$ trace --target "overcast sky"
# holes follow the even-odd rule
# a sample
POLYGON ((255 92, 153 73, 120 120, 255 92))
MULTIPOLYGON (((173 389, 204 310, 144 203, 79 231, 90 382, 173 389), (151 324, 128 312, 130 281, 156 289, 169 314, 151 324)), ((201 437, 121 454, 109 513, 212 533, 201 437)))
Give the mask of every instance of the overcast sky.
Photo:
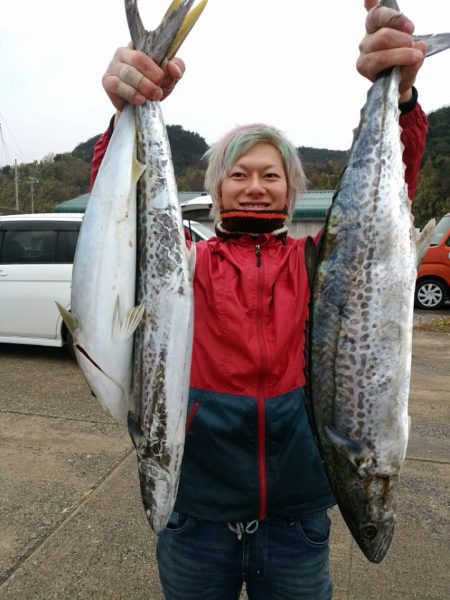
MULTIPOLYGON (((179 125, 198 133, 210 144, 234 125, 262 121, 278 126, 298 145, 348 149, 370 83, 357 74, 354 66, 364 28, 365 11, 362 0, 318 0, 311 2, 288 0, 210 0, 204 13, 179 52, 188 65, 185 77, 163 107, 166 123, 179 125)), ((0 25, 0 165, 40 160, 49 154, 71 151, 74 146, 105 130, 113 110, 101 86, 101 77, 116 47, 127 44, 129 39, 123 0, 24 0, 14 3, 3 0, 0 25)), ((450 55, 450 51, 427 59, 417 83, 421 103, 426 113, 450 104, 450 55)), ((415 22, 417 34, 450 30, 450 2, 441 0, 405 0, 400 8, 415 22)), ((140 0, 141 15, 147 29, 155 28, 170 0, 140 0)))

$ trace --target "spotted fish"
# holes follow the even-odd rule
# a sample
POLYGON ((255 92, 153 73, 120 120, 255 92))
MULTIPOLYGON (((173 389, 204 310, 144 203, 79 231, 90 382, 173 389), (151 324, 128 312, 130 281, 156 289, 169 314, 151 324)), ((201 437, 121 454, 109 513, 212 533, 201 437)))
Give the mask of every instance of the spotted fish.
MULTIPOLYGON (((413 226, 410 202, 405 184, 399 125, 399 67, 381 74, 371 87, 355 135, 347 165, 335 194, 322 238, 312 293, 309 353, 309 380, 313 427, 329 480, 342 514, 355 540, 370 561, 380 562, 387 552, 394 530, 398 476, 405 457, 409 430, 408 407, 412 337, 413 304, 417 264, 421 261, 416 248, 426 247, 433 225, 426 226, 420 241, 413 226)), ((428 55, 450 47, 450 33, 437 36, 422 36, 428 43, 428 55)), ((398 9, 396 2, 381 1, 382 5, 398 9)))
MULTIPOLYGON (((128 414, 128 428, 136 449, 142 499, 149 523, 156 533, 163 530, 171 514, 176 497, 184 446, 184 436, 189 384, 193 329, 191 265, 195 259, 186 246, 169 144, 159 102, 148 102, 136 108, 137 157, 144 170, 137 184, 137 252, 136 305, 144 307, 143 315, 134 337, 134 351, 132 397, 133 410, 128 414)), ((159 64, 172 57, 203 9, 206 0, 189 11, 194 0, 179 0, 172 3, 159 27, 153 31, 145 31, 140 18, 136 0, 125 0, 127 18, 134 47, 145 52, 159 64)))

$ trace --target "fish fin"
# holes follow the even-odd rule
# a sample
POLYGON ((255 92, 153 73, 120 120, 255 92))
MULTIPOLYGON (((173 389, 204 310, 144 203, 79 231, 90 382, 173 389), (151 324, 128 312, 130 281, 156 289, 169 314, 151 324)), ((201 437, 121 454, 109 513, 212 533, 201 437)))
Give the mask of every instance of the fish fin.
MULTIPOLYGON (((201 0, 201 2, 192 9, 188 14, 184 20, 171 46, 168 51, 166 56, 167 60, 171 60, 175 55, 178 50, 197 21, 204 9, 206 5, 208 0, 201 0)), ((174 0, 171 5, 178 3, 177 0, 174 0)))
POLYGON ((136 415, 131 411, 129 411, 127 417, 128 431, 134 446, 137 450, 141 446, 144 440, 142 431, 140 426, 138 423, 136 415))
POLYGON ((144 305, 139 305, 128 310, 122 319, 122 314, 119 295, 117 295, 113 313, 112 332, 112 339, 118 337, 122 339, 127 339, 132 335, 139 324, 144 313, 145 307, 144 305))
POLYGON ((63 307, 59 302, 55 301, 55 302, 63 320, 69 331, 73 335, 77 327, 77 322, 73 314, 63 307))
POLYGON ((138 181, 145 170, 146 168, 145 164, 142 163, 137 159, 136 154, 136 148, 133 156, 132 167, 131 175, 132 179, 132 183, 133 185, 137 184, 138 181))
POLYGON ((415 42, 420 41, 425 41, 427 45, 426 57, 428 57, 450 48, 450 33, 443 33, 439 34, 414 35, 413 38, 415 42))
POLYGON ((375 464, 373 453, 366 444, 362 442, 343 437, 329 426, 325 426, 325 431, 332 446, 345 458, 354 466, 360 476, 364 476, 375 464))
POLYGON ((413 228, 413 232, 414 240, 416 248, 416 255, 417 267, 422 260, 430 244, 434 230, 436 226, 436 222, 435 219, 431 219, 424 227, 419 233, 413 228))
POLYGON ((127 337, 131 336, 135 331, 142 319, 145 309, 145 305, 141 304, 129 310, 126 316, 125 323, 125 331, 127 337))

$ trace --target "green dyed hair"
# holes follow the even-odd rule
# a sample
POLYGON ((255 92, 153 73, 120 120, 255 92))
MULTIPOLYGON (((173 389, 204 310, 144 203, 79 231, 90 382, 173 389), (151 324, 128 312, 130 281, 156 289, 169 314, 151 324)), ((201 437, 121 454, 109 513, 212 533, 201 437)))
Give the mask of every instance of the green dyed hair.
POLYGON ((255 145, 261 143, 268 143, 275 147, 280 153, 286 175, 288 187, 288 212, 291 216, 298 194, 305 190, 307 182, 296 148, 280 131, 269 125, 259 123, 238 127, 232 130, 209 149, 204 155, 208 162, 205 180, 205 188, 212 198, 212 213, 217 221, 220 210, 220 187, 229 170, 239 158, 255 145))

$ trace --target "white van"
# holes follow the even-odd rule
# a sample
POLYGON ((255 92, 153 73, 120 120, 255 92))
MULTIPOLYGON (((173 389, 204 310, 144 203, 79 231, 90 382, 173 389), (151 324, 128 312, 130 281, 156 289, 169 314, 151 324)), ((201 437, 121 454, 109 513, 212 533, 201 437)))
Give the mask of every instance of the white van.
POLYGON ((61 346, 66 343, 68 334, 55 303, 56 300, 63 306, 70 310, 70 302, 72 267, 77 239, 83 216, 81 213, 63 214, 43 214, 0 216, 0 342, 54 346, 61 346))
MULTIPOLYGON (((70 335, 56 306, 55 300, 70 311, 71 283, 73 260, 83 213, 35 213, 37 214, 0 216, 0 343, 8 343, 50 346, 61 346, 67 343, 71 347, 70 335)), ((214 233, 195 221, 184 221, 185 228, 192 240, 208 239, 214 233)))

